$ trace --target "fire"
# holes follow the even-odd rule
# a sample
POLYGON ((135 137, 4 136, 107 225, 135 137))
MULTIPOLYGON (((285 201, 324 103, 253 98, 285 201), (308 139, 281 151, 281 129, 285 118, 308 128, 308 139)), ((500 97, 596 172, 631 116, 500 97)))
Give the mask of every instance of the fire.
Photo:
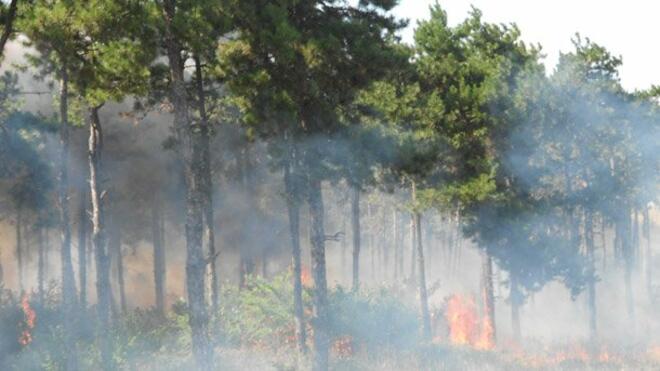
POLYGON ((485 315, 484 318, 480 318, 477 312, 474 300, 458 295, 453 295, 448 300, 445 314, 449 328, 449 339, 452 344, 470 346, 480 350, 489 350, 494 348, 494 328, 492 319, 485 315))
POLYGON ((312 285, 312 278, 311 273, 308 267, 302 266, 301 273, 301 282, 303 286, 307 287, 311 287, 312 285))
POLYGON ((446 316, 449 327, 449 337, 452 344, 459 345, 468 345, 472 343, 476 340, 476 329, 478 320, 476 314, 473 301, 469 299, 465 299, 458 295, 453 295, 447 303, 446 316))
POLYGON ((23 294, 21 301, 21 308, 24 314, 23 329, 18 339, 19 345, 26 346, 32 342, 31 330, 34 328, 36 320, 36 312, 31 308, 27 294, 23 294))
POLYGON ((480 335, 475 344, 473 345, 479 350, 489 350, 493 349, 495 345, 494 340, 494 325, 492 319, 486 314, 482 320, 482 325, 480 335))

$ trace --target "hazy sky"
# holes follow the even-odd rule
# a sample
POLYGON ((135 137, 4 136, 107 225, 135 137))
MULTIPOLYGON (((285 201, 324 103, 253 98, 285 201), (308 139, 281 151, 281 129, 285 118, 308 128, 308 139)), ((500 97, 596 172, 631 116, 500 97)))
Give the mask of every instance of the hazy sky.
MULTIPOLYGON (((482 10, 484 21, 499 23, 517 23, 526 42, 540 43, 546 55, 546 64, 549 71, 553 69, 560 51, 572 50, 571 37, 577 32, 604 46, 614 54, 623 56, 623 65, 619 71, 623 85, 628 89, 644 89, 653 84, 660 85, 660 0, 544 0, 443 0, 439 3, 447 11, 450 24, 456 24, 464 19, 472 5, 482 10)), ((427 18, 429 13, 428 8, 436 0, 401 0, 401 4, 395 11, 398 16, 412 20, 410 26, 403 35, 405 41, 412 41, 412 30, 416 24, 416 20, 427 18)))

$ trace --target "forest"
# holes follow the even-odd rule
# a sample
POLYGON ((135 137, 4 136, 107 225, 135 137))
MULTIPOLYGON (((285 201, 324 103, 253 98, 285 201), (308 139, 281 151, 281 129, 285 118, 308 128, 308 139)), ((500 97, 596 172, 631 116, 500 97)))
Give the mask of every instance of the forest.
POLYGON ((524 42, 516 24, 487 23, 478 8, 454 25, 439 1, 429 8, 429 17, 412 25, 392 13, 399 0, 0 0, 0 370, 615 370, 660 368, 660 170, 660 86, 630 92, 620 83, 622 57, 577 32, 553 68, 545 66, 542 46, 524 42), (413 42, 402 41, 400 31, 413 26, 413 42))

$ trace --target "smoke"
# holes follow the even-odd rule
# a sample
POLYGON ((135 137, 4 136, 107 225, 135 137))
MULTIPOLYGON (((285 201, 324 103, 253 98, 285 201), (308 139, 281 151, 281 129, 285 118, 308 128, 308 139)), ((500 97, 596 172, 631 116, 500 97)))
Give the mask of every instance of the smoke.
MULTIPOLYGON (((579 94, 562 84, 547 86, 531 79, 518 83, 529 107, 501 146, 501 163, 509 181, 515 184, 519 193, 529 195, 532 211, 503 207, 495 202, 483 205, 477 216, 490 223, 490 230, 475 232, 470 219, 457 208, 429 209, 423 215, 422 235, 426 258, 427 281, 436 334, 447 330, 441 320, 447 298, 457 293, 480 299, 482 254, 485 250, 494 258, 495 314, 498 336, 505 341, 512 338, 510 285, 512 272, 519 274, 526 299, 521 307, 523 336, 543 344, 587 341, 589 311, 585 289, 588 280, 596 278, 596 302, 600 341, 616 344, 657 343, 660 324, 656 311, 657 284, 647 288, 646 273, 656 268, 657 259, 647 255, 645 236, 639 235, 632 280, 635 315, 632 326, 627 315, 624 275, 626 269, 615 242, 615 221, 608 219, 632 192, 637 202, 657 194, 659 149, 656 113, 649 107, 634 102, 629 95, 588 90, 579 94), (588 271, 582 239, 576 247, 566 235, 568 227, 584 235, 583 214, 574 214, 573 225, 567 224, 566 205, 575 205, 576 210, 604 210, 603 230, 595 234, 595 275, 588 271), (634 149, 634 158, 619 154, 621 143, 634 149)), ((120 244, 129 309, 154 306, 152 210, 157 203, 163 209, 167 266, 166 304, 171 307, 185 295, 185 254, 183 190, 176 153, 166 145, 171 139, 171 115, 166 112, 153 112, 138 120, 124 114, 132 109, 132 101, 105 105, 100 113, 104 131, 102 187, 109 193, 108 219, 120 232, 120 244)), ((219 123, 212 143, 215 221, 221 282, 225 288, 237 285, 246 271, 256 276, 275 277, 290 269, 290 244, 282 170, 275 161, 277 148, 288 144, 248 140, 245 130, 228 123, 219 123)), ((366 291, 385 288, 414 311, 417 305, 417 259, 411 236, 408 189, 396 185, 378 188, 374 179, 366 179, 361 206, 362 235, 361 282, 366 291)), ((356 173, 374 173, 378 161, 391 163, 398 160, 390 137, 383 133, 364 135, 358 145, 347 139, 359 135, 352 132, 308 138, 298 146, 315 149, 331 160, 323 165, 328 178, 323 187, 327 235, 327 270, 329 286, 349 288, 351 281, 352 247, 350 185, 341 176, 350 165, 356 173)), ((3 287, 18 291, 13 210, 5 187, 0 187, 0 205, 4 214, 0 222, 0 259, 3 287)), ((72 210, 77 210, 87 187, 87 131, 83 121, 72 131, 71 188, 72 210)), ((37 289, 37 238, 29 233, 25 239, 25 286, 29 292, 37 289)), ((48 230, 46 280, 59 281, 59 236, 52 226, 48 230)), ((25 111, 52 115, 52 95, 24 95, 25 111)), ((302 208, 303 267, 311 267, 308 209, 302 208)), ((20 89, 24 92, 49 90, 48 83, 34 81, 27 72, 20 75, 20 89)), ((57 152, 57 136, 48 132, 42 152, 52 166, 57 152)), ((73 211, 73 264, 78 278, 77 231, 82 224, 73 211)), ((91 305, 95 302, 95 274, 90 254, 87 286, 91 305)), ((24 51, 15 43, 8 45, 6 65, 19 61, 24 51)), ((650 236, 658 236, 658 210, 652 209, 650 236)), ((119 300, 116 259, 113 265, 113 298, 119 300)), ((261 359, 254 359, 251 367, 262 368, 261 359)), ((222 354, 230 360, 246 355, 222 354)))

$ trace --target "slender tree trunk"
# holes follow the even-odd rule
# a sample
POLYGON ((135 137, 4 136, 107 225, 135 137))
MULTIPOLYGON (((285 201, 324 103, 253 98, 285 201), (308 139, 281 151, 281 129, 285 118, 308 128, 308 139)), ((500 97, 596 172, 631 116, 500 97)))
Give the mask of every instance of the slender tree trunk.
POLYGON ((585 239, 587 258, 589 266, 589 278, 587 291, 588 291, 589 324, 591 342, 594 344, 597 338, 596 303, 596 291, 595 284, 596 279, 594 249, 595 249, 594 242, 593 215, 591 211, 585 211, 585 239))
POLYGON ((372 206, 370 202, 367 202, 366 233, 367 251, 369 252, 370 266, 370 276, 372 282, 376 282, 376 274, 375 253, 374 232, 374 221, 372 213, 372 206))
POLYGON ((69 207, 69 197, 68 193, 69 183, 68 165, 69 155, 69 134, 68 111, 68 76, 66 67, 63 67, 61 72, 60 91, 60 145, 58 197, 59 205, 59 216, 62 246, 61 247, 62 291, 63 302, 66 312, 72 311, 76 303, 75 283, 71 253, 71 233, 69 207))
POLYGON ((343 214, 344 211, 342 207, 339 211, 339 217, 341 220, 341 232, 344 234, 341 238, 341 250, 340 263, 342 268, 341 272, 342 280, 347 276, 351 276, 352 280, 352 266, 347 263, 347 254, 348 246, 346 230, 347 230, 347 226, 346 219, 343 214))
POLYGON ((312 322, 313 326, 314 347, 313 370, 318 371, 324 371, 328 369, 328 358, 330 338, 329 337, 329 315, 328 311, 326 271, 325 250, 324 209, 322 194, 321 181, 316 179, 309 180, 308 201, 310 212, 312 272, 314 280, 313 303, 313 318, 312 322))
POLYGON ((302 293, 302 285, 301 276, 302 272, 301 259, 300 234, 300 211, 298 189, 296 185, 298 181, 296 170, 296 156, 295 149, 291 148, 288 160, 285 165, 285 172, 284 177, 286 192, 292 251, 294 298, 294 310, 295 332, 299 354, 304 354, 307 352, 306 339, 302 293))
POLYGON ((48 282, 49 272, 48 268, 50 265, 50 246, 51 248, 50 239, 50 229, 46 227, 44 234, 45 249, 44 254, 44 276, 45 282, 48 282))
POLYGON ((203 208, 205 223, 205 230, 207 242, 211 280, 211 307, 213 315, 217 313, 219 306, 219 283, 217 259, 218 254, 216 250, 215 237, 213 195, 213 187, 211 166, 210 141, 211 131, 207 116, 205 104, 205 99, 204 82, 201 61, 198 55, 194 56, 196 79, 196 84, 198 111, 200 116, 201 139, 201 160, 202 190, 204 198, 203 208))
POLYGON ((486 321, 488 321, 488 325, 492 330, 492 336, 491 340, 494 345, 496 341, 496 329, 495 306, 492 259, 488 252, 482 252, 482 280, 483 294, 484 312, 486 316, 486 321))
POLYGON ((519 290, 517 277, 514 273, 510 273, 510 293, 511 313, 511 317, 513 336, 515 342, 520 342, 521 338, 520 311, 520 307, 522 303, 520 292, 519 290))
POLYGON ((126 313, 127 307, 125 288, 125 275, 123 261, 123 255, 121 249, 122 242, 121 241, 121 230, 116 220, 113 220, 111 229, 112 231, 109 242, 109 251, 115 254, 117 273, 117 280, 120 303, 120 309, 122 314, 126 313))
POLYGON ((416 249, 417 241, 416 243, 417 238, 415 228, 415 224, 414 215, 411 214, 410 227, 410 232, 411 254, 411 258, 410 279, 413 283, 416 275, 416 249))
POLYGON ((38 288, 39 300, 42 305, 44 304, 45 294, 45 253, 44 230, 47 228, 43 226, 39 226, 38 231, 38 288))
POLYGON ((353 251, 353 260, 352 283, 352 289, 357 292, 359 289, 359 266, 360 260, 361 238, 360 213, 360 189, 355 186, 351 186, 352 191, 351 196, 351 219, 352 229, 353 251))
POLYGON ((85 189, 81 190, 81 195, 78 218, 78 256, 79 276, 80 298, 80 307, 84 310, 87 306, 87 248, 86 244, 87 240, 87 226, 88 222, 87 207, 87 193, 85 189))
POLYGON ((600 222, 601 220, 601 243, 603 251, 602 268, 603 273, 604 275, 607 271, 607 245, 606 232, 607 232, 605 216, 601 214, 600 222))
POLYGON ((389 243, 382 237, 386 236, 385 226, 387 222, 385 216, 385 211, 384 209, 382 223, 383 229, 380 235, 381 237, 379 243, 381 247, 382 257, 382 268, 381 266, 382 274, 382 278, 385 283, 390 277, 392 272, 389 268, 390 260, 390 250, 394 244, 394 242, 392 239, 389 243))
POLYGON ((75 330, 74 322, 76 317, 75 309, 76 305, 76 295, 75 280, 71 255, 71 235, 69 201, 69 141, 68 104, 68 85, 69 81, 67 68, 65 64, 61 69, 60 84, 60 123, 59 134, 60 146, 58 176, 58 205, 61 239, 61 248, 60 255, 62 290, 63 316, 65 327, 64 342, 70 351, 65 355, 67 370, 78 370, 76 351, 74 351, 75 343, 72 337, 75 330))
POLYGON ((166 274, 165 253, 162 226, 162 214, 160 204, 155 198, 152 207, 152 232, 153 254, 153 260, 154 280, 156 309, 161 317, 165 317, 165 286, 166 274))
POLYGON ((399 277, 399 271, 400 249, 400 244, 399 219, 397 210, 393 208, 393 222, 392 226, 393 230, 393 237, 392 242, 393 240, 394 258, 394 280, 397 281, 399 277))
POLYGON ((187 253, 186 266, 186 281, 190 314, 189 321, 192 333, 192 348, 198 369, 206 371, 212 369, 213 357, 209 334, 209 319, 206 306, 205 283, 206 260, 203 249, 203 239, 204 221, 203 204, 205 199, 201 185, 203 181, 201 172, 202 156, 201 151, 202 145, 199 134, 193 129, 189 114, 189 107, 184 75, 184 61, 181 54, 182 46, 174 30, 173 22, 177 11, 176 0, 164 0, 163 7, 165 45, 169 62, 171 85, 170 97, 174 111, 174 124, 179 153, 182 161, 186 191, 186 249, 187 253))
POLYGON ((248 278, 254 275, 255 267, 255 263, 250 251, 245 251, 241 248, 240 255, 240 267, 239 288, 243 289, 247 287, 248 278))
POLYGON ((404 265, 404 243, 405 225, 403 220, 400 216, 399 224, 398 226, 400 231, 399 236, 398 244, 399 254, 399 262, 398 260, 399 268, 398 270, 400 275, 401 280, 405 280, 404 265))
POLYGON ((631 237, 632 239, 633 257, 636 262, 638 258, 640 253, 640 237, 639 212, 635 207, 632 212, 633 216, 632 235, 631 237))
POLYGON ((92 209, 91 213, 92 243, 95 252, 96 270, 97 312, 99 320, 99 344, 102 362, 105 369, 110 370, 115 369, 112 347, 112 343, 107 335, 110 328, 110 315, 112 303, 110 277, 110 257, 107 245, 105 213, 106 194, 102 184, 104 177, 103 173, 102 160, 103 134, 98 112, 101 106, 91 107, 89 111, 90 117, 88 149, 90 196, 92 209))
MULTIPOLYGON (((414 211, 412 215, 413 217, 413 229, 416 235, 416 245, 418 264, 418 283, 422 323, 422 333, 425 341, 431 341, 431 331, 429 310, 427 288, 426 283, 425 266, 421 224, 421 213, 418 211, 414 211)), ((416 195, 416 185, 414 181, 412 184, 412 198, 413 204, 417 202, 416 195)))
POLYGON ((24 268, 23 249, 24 251, 23 242, 22 230, 23 224, 23 213, 22 206, 18 205, 16 212, 15 237, 16 241, 16 247, 17 267, 18 277, 19 291, 21 295, 25 292, 24 276, 24 268))
POLYGON ((268 279, 268 249, 265 245, 261 252, 260 265, 261 265, 260 270, 261 268, 261 275, 263 279, 268 279))
MULTIPOLYGON (((244 191, 250 198, 245 201, 254 209, 256 209, 256 205, 252 203, 253 197, 256 193, 255 185, 250 172, 250 157, 249 144, 245 144, 247 145, 241 150, 240 155, 237 159, 238 172, 244 191)), ((254 257, 255 251, 249 248, 244 248, 250 246, 249 236, 242 235, 244 247, 239 252, 240 257, 239 288, 245 288, 249 277, 254 275, 256 266, 254 257)), ((248 230, 256 230, 257 228, 254 218, 244 216, 243 222, 247 227, 248 230)))
POLYGON ((651 224, 649 208, 648 206, 644 208, 643 213, 644 222, 643 223, 643 234, 646 241, 646 267, 645 275, 646 287, 650 302, 654 302, 653 287, 653 257, 651 245, 651 235, 650 237, 651 224))
POLYGON ((627 313, 632 326, 634 329, 634 320, 635 316, 634 311, 634 297, 632 283, 632 273, 634 262, 634 253, 631 238, 631 219, 630 210, 627 208, 622 217, 622 225, 620 229, 621 234, 620 239, 622 246, 622 251, 624 259, 624 279, 626 298, 627 313))

